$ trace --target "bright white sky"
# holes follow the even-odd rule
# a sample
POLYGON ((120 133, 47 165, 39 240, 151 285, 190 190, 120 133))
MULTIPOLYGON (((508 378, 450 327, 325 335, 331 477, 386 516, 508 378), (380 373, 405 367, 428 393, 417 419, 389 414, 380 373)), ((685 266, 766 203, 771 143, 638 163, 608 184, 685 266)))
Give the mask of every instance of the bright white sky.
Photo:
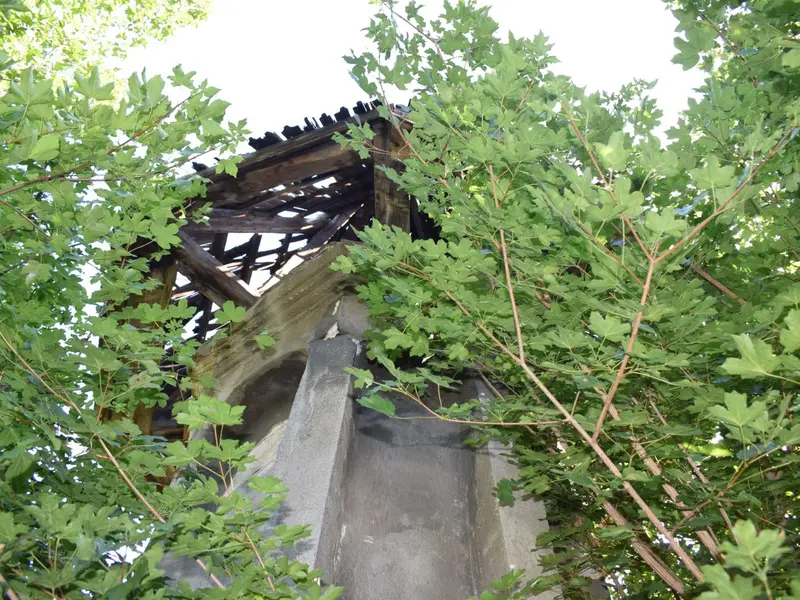
MULTIPOLYGON (((247 119, 251 131, 260 136, 267 129, 279 132, 287 124, 302 124, 303 117, 335 112, 342 105, 350 107, 358 100, 368 100, 350 77, 343 55, 366 48, 362 31, 375 8, 366 0, 216 0, 209 19, 198 27, 182 30, 165 42, 132 51, 122 70, 129 72, 146 66, 149 74, 169 74, 174 65, 181 63, 186 71, 193 70, 223 91, 219 96, 233 104, 228 113, 231 120, 247 119)), ((684 72, 680 66, 671 63, 675 22, 661 0, 486 0, 504 32, 510 28, 517 37, 532 36, 542 30, 555 45, 553 52, 562 61, 559 70, 590 89, 614 90, 635 78, 660 80, 654 92, 669 124, 674 121, 694 88, 703 81, 697 72, 684 72)), ((422 2, 433 10, 441 6, 441 0, 422 2)))
MULTIPOLYGON (((124 75, 146 67, 148 75, 169 75, 176 63, 208 80, 210 84, 221 89, 220 97, 231 103, 227 115, 230 120, 245 119, 256 138, 268 130, 278 132, 286 125, 302 125, 304 117, 318 117, 323 111, 332 114, 342 106, 352 107, 358 100, 368 100, 349 75, 343 55, 367 49, 363 31, 376 7, 367 0, 215 0, 209 19, 197 27, 180 30, 168 40, 132 51, 122 67, 124 75)), ((590 90, 612 91, 635 78, 660 81, 653 93, 665 113, 664 124, 673 124, 693 89, 702 83, 700 72, 684 72, 681 67, 672 63, 675 20, 660 0, 486 0, 504 35, 510 28, 517 37, 530 37, 542 30, 554 44, 553 52, 562 62, 556 68, 590 90)), ((429 0, 424 15, 437 15, 443 0, 429 0)), ((245 241, 249 235, 229 235, 228 247, 245 241)), ((263 236, 262 249, 276 245, 275 236, 263 236)), ((263 284, 263 273, 257 273, 253 282, 256 286, 263 284)), ((407 96, 391 100, 406 103, 407 96)))

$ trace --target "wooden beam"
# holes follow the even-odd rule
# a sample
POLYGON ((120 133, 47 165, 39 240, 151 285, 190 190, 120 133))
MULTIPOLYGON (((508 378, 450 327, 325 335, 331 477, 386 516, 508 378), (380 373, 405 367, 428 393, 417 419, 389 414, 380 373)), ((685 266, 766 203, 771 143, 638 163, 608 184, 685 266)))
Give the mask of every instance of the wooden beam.
POLYGON ((382 168, 391 167, 398 168, 397 159, 399 148, 397 142, 392 135, 390 122, 382 121, 375 126, 376 134, 373 142, 377 150, 373 153, 374 173, 374 188, 375 218, 384 225, 396 226, 406 232, 410 232, 410 203, 408 195, 404 192, 388 177, 382 168))
MULTIPOLYGON (((238 165, 240 174, 243 170, 257 169, 265 164, 277 161, 330 141, 331 137, 336 133, 341 133, 347 130, 349 123, 356 123, 356 118, 352 117, 300 135, 280 143, 269 146, 258 151, 244 156, 244 160, 238 165)), ((216 169, 212 167, 198 174, 214 182, 229 178, 229 176, 216 173, 216 169)), ((377 109, 358 117, 361 123, 370 123, 381 118, 377 109)))
POLYGON ((299 256, 304 257, 314 252, 329 241, 340 229, 346 225, 360 208, 363 204, 357 204, 337 215, 311 238, 306 246, 298 251, 299 256))
POLYGON ((209 223, 189 223, 183 227, 182 231, 200 240, 205 240, 209 233, 280 233, 310 232, 323 226, 326 220, 308 220, 303 217, 281 217, 252 211, 215 208, 207 215, 209 223))
POLYGON ((178 262, 178 270, 185 276, 195 282, 198 290, 211 301, 220 306, 227 300, 232 300, 238 305, 248 307, 252 306, 258 299, 258 295, 253 291, 239 278, 233 274, 225 272, 222 263, 205 250, 184 231, 180 231, 178 235, 183 245, 175 249, 175 256, 178 262))
POLYGON ((255 233, 248 242, 249 246, 244 261, 240 276, 242 280, 249 284, 257 256, 261 240, 261 235, 255 233))
MULTIPOLYGON (((157 262, 151 265, 148 278, 158 281, 159 285, 149 290, 145 290, 142 294, 129 297, 124 305, 130 307, 135 307, 141 304, 159 305, 163 308, 169 304, 177 274, 175 262, 169 259, 157 262)), ((147 407, 140 403, 129 417, 139 428, 144 435, 150 435, 152 430, 153 406, 147 407)), ((125 415, 111 411, 106 407, 100 406, 101 418, 115 420, 123 419, 125 415)), ((135 320, 131 320, 130 325, 138 328, 141 324, 135 320)))
MULTIPOLYGON (((205 341, 212 316, 213 303, 207 296, 203 296, 198 310, 201 313, 196 325, 195 330, 197 336, 201 341, 205 341)), ((218 260, 222 257, 227 241, 227 234, 215 234, 208 251, 211 255, 218 260)))
POLYGON ((205 199, 198 199, 198 202, 209 202, 216 206, 234 203, 246 203, 253 199, 266 194, 272 188, 293 183, 317 175, 321 177, 326 175, 364 162, 355 151, 344 147, 335 142, 329 141, 304 152, 288 157, 276 162, 275 159, 252 162, 244 166, 240 163, 237 177, 220 180, 209 185, 205 199))

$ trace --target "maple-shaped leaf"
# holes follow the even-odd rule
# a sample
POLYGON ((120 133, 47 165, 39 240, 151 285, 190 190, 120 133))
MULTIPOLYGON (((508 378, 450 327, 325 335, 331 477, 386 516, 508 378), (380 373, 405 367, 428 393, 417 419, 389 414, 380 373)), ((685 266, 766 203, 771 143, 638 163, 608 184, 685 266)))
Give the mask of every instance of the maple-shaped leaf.
POLYGON ((596 143, 595 145, 600 162, 607 168, 618 171, 624 169, 631 151, 625 148, 625 135, 622 131, 618 131, 611 134, 608 144, 596 143))
POLYGON ((246 309, 243 307, 237 307, 233 301, 227 300, 214 315, 218 323, 223 324, 231 322, 234 323, 242 321, 246 313, 246 309))
POLYGON ((590 314, 589 324, 592 331, 598 335, 611 341, 618 342, 622 340, 624 336, 631 331, 631 327, 629 323, 622 323, 620 319, 613 317, 605 317, 595 311, 590 314))
POLYGON ((757 429, 761 429, 767 416, 766 404, 762 401, 753 401, 749 407, 747 401, 747 396, 740 393, 734 392, 732 393, 726 393, 724 397, 724 406, 720 405, 716 405, 709 407, 708 411, 714 418, 718 419, 727 425, 731 425, 737 428, 746 427, 753 427, 757 429))
POLYGON ((781 330, 780 335, 780 341, 786 352, 793 352, 800 347, 800 310, 791 309, 784 321, 786 328, 781 330))
POLYGON ((735 168, 732 166, 720 166, 720 162, 717 156, 712 155, 707 160, 705 165, 701 168, 691 170, 690 173, 696 184, 699 189, 718 188, 725 187, 731 185, 735 175, 735 168))
POLYGON ((727 373, 745 378, 758 378, 772 373, 778 368, 780 361, 773 353, 772 348, 761 340, 751 338, 748 334, 734 336, 735 343, 741 355, 741 358, 728 358, 722 366, 727 373))

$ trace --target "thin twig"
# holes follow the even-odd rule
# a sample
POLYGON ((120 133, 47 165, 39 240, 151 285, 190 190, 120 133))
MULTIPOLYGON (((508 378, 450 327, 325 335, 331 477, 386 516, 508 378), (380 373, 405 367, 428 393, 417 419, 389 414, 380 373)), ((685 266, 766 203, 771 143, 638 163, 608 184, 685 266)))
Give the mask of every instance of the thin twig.
POLYGON ((20 600, 19 596, 16 594, 2 574, 0 574, 0 586, 5 587, 6 591, 6 596, 11 600, 20 600))
MULTIPOLYGON (((618 207, 619 204, 614 193, 613 189, 604 174, 588 142, 582 134, 576 124, 569 110, 565 101, 561 101, 563 111, 569 120, 571 127, 578 137, 588 154, 607 192, 618 207)), ((649 260, 653 257, 641 239, 635 227, 624 210, 622 216, 625 223, 630 229, 639 246, 649 260)))
POLYGON ((244 527, 243 532, 250 545, 251 550, 254 552, 261 567, 269 584, 271 591, 275 593, 275 587, 272 579, 267 569, 259 551, 256 546, 248 532, 244 527))
POLYGON ((692 269, 698 273, 702 278, 728 296, 740 304, 745 304, 745 300, 739 297, 732 291, 710 275, 709 273, 699 266, 692 264, 692 269))
MULTIPOLYGON (((500 245, 504 263, 504 267, 509 297, 512 309, 519 351, 519 356, 521 361, 525 361, 525 356, 522 329, 517 304, 515 300, 514 289, 511 279, 510 266, 504 232, 504 230, 500 228, 500 245)), ((493 196, 496 208, 500 209, 501 205, 497 195, 496 184, 492 165, 490 164, 488 168, 490 176, 493 196)))

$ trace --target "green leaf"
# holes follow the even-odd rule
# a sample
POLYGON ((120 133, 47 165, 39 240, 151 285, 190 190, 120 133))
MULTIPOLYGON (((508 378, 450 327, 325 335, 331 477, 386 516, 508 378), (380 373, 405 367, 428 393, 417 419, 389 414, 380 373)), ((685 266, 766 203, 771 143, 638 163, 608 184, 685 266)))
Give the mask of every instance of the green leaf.
POLYGON ((263 350, 273 346, 275 344, 276 340, 269 334, 267 330, 264 330, 254 338, 259 348, 259 349, 263 350))
POLYGON ((631 325, 628 323, 622 323, 620 319, 612 316, 606 317, 595 311, 590 314, 589 325, 592 331, 598 335, 613 342, 618 342, 622 340, 624 336, 631 332, 631 325))
POLYGON ((786 317, 784 321, 786 328, 781 330, 780 335, 780 341, 786 352, 793 352, 800 347, 800 310, 796 309, 791 309, 786 317))
POLYGON ((202 126, 204 131, 206 135, 213 137, 219 137, 226 136, 227 134, 226 130, 217 122, 211 119, 204 119, 202 122, 202 126))
POLYGON ((28 531, 28 527, 15 523, 15 519, 13 514, 8 512, 0 512, 0 544, 6 545, 15 540, 18 536, 23 534, 28 531))
POLYGON ((708 411, 713 418, 721 420, 726 424, 736 427, 751 427, 763 422, 767 415, 765 402, 755 401, 748 408, 747 403, 747 397, 743 394, 735 392, 730 393, 726 393, 724 398, 725 406, 716 405, 709 407, 708 411))
POLYGON ((718 564, 712 565, 705 565, 701 567, 702 572, 706 580, 714 589, 711 591, 704 592, 698 596, 698 600, 755 600, 761 597, 762 588, 750 579, 738 575, 731 581, 730 577, 723 566, 718 564))
POLYGON ((743 378, 759 378, 772 373, 777 369, 780 363, 779 358, 774 355, 770 346, 758 339, 753 340, 748 334, 734 336, 734 340, 742 358, 728 358, 721 367, 730 375, 738 375, 743 378))
POLYGON ((615 197, 620 209, 624 211, 628 216, 633 217, 637 215, 641 212, 644 201, 644 196, 639 190, 631 190, 631 181, 627 177, 619 176, 614 182, 614 191, 615 197))
POLYGON ((513 484, 510 480, 502 479, 494 486, 493 490, 495 493, 501 506, 512 506, 515 501, 513 493, 513 484))
POLYGON ((650 480, 651 478, 648 473, 629 467, 625 467, 623 470, 623 479, 630 481, 637 481, 646 482, 650 480))
POLYGON ((623 540, 631 538, 633 535, 632 531, 627 527, 611 526, 606 526, 598 529, 597 533, 601 538, 606 539, 623 540))
POLYGON ((38 282, 46 282, 51 278, 52 265, 41 263, 35 260, 29 260, 27 264, 22 269, 22 273, 25 274, 25 280, 26 284, 31 285, 38 282))
POLYGON ((375 393, 371 393, 357 398, 357 402, 364 407, 374 410, 390 417, 395 417, 395 406, 391 401, 375 393))
POLYGON ((630 155, 630 150, 625 148, 626 135, 622 131, 618 131, 611 134, 608 144, 596 143, 595 145, 599 159, 602 165, 611 170, 620 171, 626 167, 628 158, 630 155))
POLYGON ((266 494, 284 494, 289 491, 289 488, 284 485, 281 480, 273 476, 258 476, 252 477, 248 480, 248 487, 254 491, 266 494))
POLYGON ((59 153, 60 136, 53 134, 48 134, 39 138, 30 151, 28 155, 28 159, 33 161, 44 162, 51 160, 57 157, 59 153))
POLYGON ((181 245, 180 239, 177 235, 180 227, 175 223, 169 223, 162 225, 154 225, 151 228, 151 233, 160 247, 164 249, 168 249, 172 247, 181 245))
POLYGON ((783 55, 781 61, 782 66, 786 67, 790 69, 800 69, 800 48, 793 48, 783 55))
POLYGON ((11 481, 16 478, 28 475, 35 463, 35 458, 27 452, 22 452, 12 459, 6 469, 4 477, 6 481, 11 481))
POLYGON ((393 327, 386 330, 383 333, 385 337, 384 346, 386 349, 411 348, 414 344, 413 338, 409 335, 393 327))
POLYGON ((166 445, 165 449, 168 455, 164 462, 165 465, 179 466, 183 466, 191 464, 200 456, 200 444, 191 442, 199 442, 199 440, 192 440, 188 445, 178 441, 173 442, 166 445))
POLYGON ((218 323, 222 324, 231 323, 236 323, 242 321, 244 318, 247 310, 243 307, 236 306, 233 301, 227 300, 214 315, 218 323))
POLYGON ((690 173, 698 188, 702 189, 719 188, 727 187, 732 184, 735 177, 735 168, 731 166, 720 167, 719 157, 712 155, 707 160, 705 165, 701 168, 691 170, 690 173))
POLYGON ((241 157, 235 157, 233 158, 228 158, 220 160, 217 164, 215 170, 216 174, 224 173, 229 175, 235 178, 238 172, 238 168, 237 163, 242 161, 241 157))
POLYGON ((791 550, 784 545, 785 539, 785 533, 775 529, 765 529, 759 532, 751 521, 741 520, 736 522, 732 530, 737 543, 723 542, 719 547, 725 557, 727 566, 737 567, 745 571, 756 573, 763 567, 763 563, 776 559, 791 550))
POLYGON ((667 209, 659 213, 650 211, 646 213, 645 220, 645 225, 657 238, 663 235, 680 236, 685 232, 686 224, 682 219, 676 219, 672 210, 667 209))

